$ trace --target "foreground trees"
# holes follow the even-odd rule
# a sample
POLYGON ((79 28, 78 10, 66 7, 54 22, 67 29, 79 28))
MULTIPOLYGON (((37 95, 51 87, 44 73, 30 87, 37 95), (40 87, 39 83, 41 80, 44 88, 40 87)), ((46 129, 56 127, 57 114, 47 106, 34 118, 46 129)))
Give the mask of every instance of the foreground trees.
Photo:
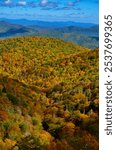
POLYGON ((24 150, 28 149, 47 150, 98 150, 98 111, 99 107, 98 86, 98 50, 91 50, 74 45, 57 39, 36 37, 20 37, 22 38, 17 38, 0 41, 0 149, 7 150, 24 150))

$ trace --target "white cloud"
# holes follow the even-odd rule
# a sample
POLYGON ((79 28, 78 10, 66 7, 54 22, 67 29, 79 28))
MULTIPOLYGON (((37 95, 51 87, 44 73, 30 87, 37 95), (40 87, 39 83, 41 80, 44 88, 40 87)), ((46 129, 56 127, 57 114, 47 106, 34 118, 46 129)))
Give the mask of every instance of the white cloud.
POLYGON ((17 4, 21 6, 26 6, 27 4, 27 2, 25 1, 19 1, 17 4))
POLYGON ((41 0, 40 5, 41 6, 47 6, 49 3, 49 1, 47 0, 41 0))
POLYGON ((47 4, 48 2, 48 0, 41 0, 41 4, 47 4))
POLYGON ((8 5, 12 3, 12 1, 11 0, 7 0, 3 3, 7 5, 8 5))

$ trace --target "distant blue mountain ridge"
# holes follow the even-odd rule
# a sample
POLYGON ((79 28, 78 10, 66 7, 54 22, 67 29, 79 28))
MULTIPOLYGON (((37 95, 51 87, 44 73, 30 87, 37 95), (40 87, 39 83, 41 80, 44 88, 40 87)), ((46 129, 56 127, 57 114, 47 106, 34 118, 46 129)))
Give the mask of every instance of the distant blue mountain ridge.
POLYGON ((96 25, 98 24, 88 23, 82 23, 78 22, 66 21, 58 21, 54 22, 48 21, 32 20, 22 19, 12 19, 0 18, 0 21, 3 21, 8 22, 14 24, 26 26, 37 25, 41 27, 47 27, 54 28, 52 27, 56 28, 61 27, 71 26, 86 27, 91 27, 96 25))
POLYGON ((0 21, 0 38, 6 38, 20 36, 44 36, 62 39, 63 40, 74 43, 78 45, 93 49, 96 48, 98 48, 99 44, 99 25, 92 24, 86 23, 67 22, 49 22, 37 21, 33 21, 22 19, 18 20, 8 19, 1 18, 0 21))

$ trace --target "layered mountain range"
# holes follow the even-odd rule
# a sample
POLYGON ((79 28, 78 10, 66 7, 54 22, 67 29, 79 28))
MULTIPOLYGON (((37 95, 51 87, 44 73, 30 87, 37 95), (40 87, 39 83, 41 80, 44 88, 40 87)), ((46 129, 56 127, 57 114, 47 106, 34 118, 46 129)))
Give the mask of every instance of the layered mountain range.
POLYGON ((7 38, 17 36, 41 36, 58 38, 67 41, 77 44, 81 46, 87 47, 92 49, 97 48, 98 48, 99 44, 99 26, 94 24, 85 23, 65 22, 46 22, 38 21, 20 20, 1 19, 3 21, 0 21, 0 38, 7 38))

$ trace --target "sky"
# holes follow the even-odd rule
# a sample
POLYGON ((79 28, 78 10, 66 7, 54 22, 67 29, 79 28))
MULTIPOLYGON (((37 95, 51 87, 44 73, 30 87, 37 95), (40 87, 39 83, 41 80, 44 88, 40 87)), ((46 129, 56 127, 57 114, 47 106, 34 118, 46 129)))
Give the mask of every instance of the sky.
POLYGON ((37 20, 48 21, 71 21, 89 23, 97 23, 98 25, 99 17, 99 0, 0 0, 0 18, 19 19, 37 20))

